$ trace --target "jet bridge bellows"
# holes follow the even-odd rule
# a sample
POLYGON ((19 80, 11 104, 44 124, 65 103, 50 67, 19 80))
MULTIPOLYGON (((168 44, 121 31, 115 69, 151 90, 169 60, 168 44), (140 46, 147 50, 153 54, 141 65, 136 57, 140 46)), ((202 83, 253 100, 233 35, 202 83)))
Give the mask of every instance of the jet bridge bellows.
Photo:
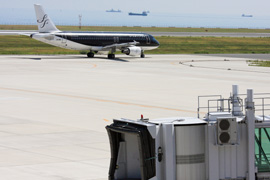
POLYGON ((270 116, 266 115, 270 113, 270 94, 254 94, 252 89, 248 89, 246 94, 238 94, 238 86, 234 85, 231 95, 227 98, 223 98, 219 95, 199 96, 198 101, 198 117, 177 117, 157 119, 141 119, 135 120, 123 119, 115 119, 113 123, 106 127, 110 139, 111 155, 111 160, 109 172, 109 180, 226 180, 263 180, 270 179, 270 116), (207 112, 204 118, 200 118, 201 111, 207 112))
POLYGON ((119 179, 130 179, 128 178, 146 180, 151 178, 156 174, 155 163, 155 145, 154 140, 149 133, 146 127, 142 125, 118 121, 114 119, 114 124, 106 127, 110 138, 111 150, 111 164, 110 168, 109 179, 114 180, 115 178, 119 179), (132 154, 130 156, 126 154, 132 154))

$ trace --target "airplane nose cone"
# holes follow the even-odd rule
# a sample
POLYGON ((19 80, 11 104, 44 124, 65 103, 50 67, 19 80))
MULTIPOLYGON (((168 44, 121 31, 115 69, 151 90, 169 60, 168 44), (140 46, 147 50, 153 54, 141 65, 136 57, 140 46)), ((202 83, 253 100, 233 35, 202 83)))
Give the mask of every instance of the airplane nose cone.
POLYGON ((161 44, 156 40, 155 41, 155 45, 158 46, 161 44))

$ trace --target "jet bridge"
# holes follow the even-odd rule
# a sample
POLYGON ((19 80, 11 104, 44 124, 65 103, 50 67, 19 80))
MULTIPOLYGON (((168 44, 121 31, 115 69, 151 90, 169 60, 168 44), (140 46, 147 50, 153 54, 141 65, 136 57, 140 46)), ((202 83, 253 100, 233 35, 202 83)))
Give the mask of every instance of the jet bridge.
POLYGON ((198 97, 198 117, 177 117, 157 119, 145 119, 143 118, 135 120, 123 119, 114 119, 113 123, 106 127, 110 139, 111 155, 111 159, 108 180, 216 180, 265 180, 270 179, 270 116, 266 115, 270 113, 270 94, 254 94, 252 89, 248 89, 246 94, 238 94, 238 86, 234 85, 229 98, 224 98, 220 95, 202 96, 198 97), (200 117, 203 112, 205 117, 200 117))

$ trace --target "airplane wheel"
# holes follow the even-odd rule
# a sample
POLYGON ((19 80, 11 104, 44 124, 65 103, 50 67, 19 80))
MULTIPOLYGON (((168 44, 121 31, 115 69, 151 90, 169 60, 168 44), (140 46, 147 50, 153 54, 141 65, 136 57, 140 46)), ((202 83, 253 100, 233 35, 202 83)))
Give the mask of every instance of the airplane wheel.
POLYGON ((108 59, 115 59, 115 54, 108 54, 108 59))
POLYGON ((145 58, 145 54, 141 54, 141 58, 145 58))
POLYGON ((93 58, 94 57, 94 53, 90 52, 88 53, 87 54, 87 55, 89 58, 93 58))

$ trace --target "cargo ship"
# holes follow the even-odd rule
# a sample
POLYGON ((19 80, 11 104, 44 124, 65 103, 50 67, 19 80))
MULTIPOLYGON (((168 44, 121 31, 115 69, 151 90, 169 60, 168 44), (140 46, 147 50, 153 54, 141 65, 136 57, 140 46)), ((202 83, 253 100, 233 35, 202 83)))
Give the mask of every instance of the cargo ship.
POLYGON ((130 12, 129 15, 132 16, 147 16, 149 12, 150 11, 145 12, 147 11, 143 11, 142 13, 136 13, 130 12))
POLYGON ((110 9, 112 10, 106 10, 106 12, 110 12, 121 13, 122 11, 118 9, 119 10, 110 9))
POLYGON ((253 17, 253 15, 248 15, 242 14, 242 17, 253 17))

